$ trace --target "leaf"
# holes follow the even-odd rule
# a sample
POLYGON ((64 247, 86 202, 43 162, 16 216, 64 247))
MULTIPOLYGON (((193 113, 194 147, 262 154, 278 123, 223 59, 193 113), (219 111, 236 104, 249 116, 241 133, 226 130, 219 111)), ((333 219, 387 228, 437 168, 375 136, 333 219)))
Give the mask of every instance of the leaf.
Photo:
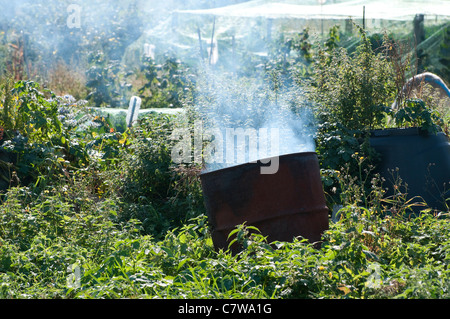
POLYGON ((361 234, 363 230, 364 226, 363 224, 359 223, 356 225, 356 229, 359 234, 361 234))
POLYGON ((352 270, 348 268, 344 263, 343 266, 343 267, 348 274, 352 276, 353 276, 353 274, 352 270))
POLYGON ((373 237, 375 237, 375 233, 371 231, 364 230, 363 229, 362 234, 366 234, 369 235, 373 237))
POLYGON ((235 239, 234 239, 231 241, 230 242, 228 246, 228 249, 230 249, 233 245, 234 244, 238 241, 235 239))
POLYGON ((237 228, 236 228, 232 230, 229 234, 227 238, 228 239, 229 239, 235 234, 241 230, 237 228))
POLYGON ((343 295, 346 295, 352 291, 348 288, 348 287, 344 285, 341 285, 337 288, 345 294, 343 295))
POLYGON ((261 232, 260 231, 257 227, 253 226, 247 226, 245 227, 249 230, 253 230, 257 232, 261 232))
POLYGON ((367 257, 372 259, 376 261, 380 261, 379 260, 378 256, 374 253, 368 250, 363 250, 363 252, 366 256, 367 257))
POLYGON ((180 271, 183 267, 184 265, 188 260, 186 257, 185 259, 181 260, 177 266, 177 270, 180 271))

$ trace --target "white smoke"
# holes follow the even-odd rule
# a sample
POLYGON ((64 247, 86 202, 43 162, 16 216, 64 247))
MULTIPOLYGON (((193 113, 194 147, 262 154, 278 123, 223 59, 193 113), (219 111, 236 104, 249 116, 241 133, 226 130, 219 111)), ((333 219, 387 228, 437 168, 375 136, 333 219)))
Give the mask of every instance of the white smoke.
POLYGON ((204 157, 207 171, 223 168, 263 159, 276 157, 287 154, 303 152, 315 152, 314 136, 315 132, 314 116, 310 108, 306 105, 304 97, 299 89, 282 93, 275 93, 266 82, 253 78, 239 79, 228 74, 214 75, 209 74, 208 81, 210 85, 204 84, 200 91, 199 102, 196 106, 199 113, 205 117, 207 123, 204 127, 206 138, 212 142, 204 152, 204 157))

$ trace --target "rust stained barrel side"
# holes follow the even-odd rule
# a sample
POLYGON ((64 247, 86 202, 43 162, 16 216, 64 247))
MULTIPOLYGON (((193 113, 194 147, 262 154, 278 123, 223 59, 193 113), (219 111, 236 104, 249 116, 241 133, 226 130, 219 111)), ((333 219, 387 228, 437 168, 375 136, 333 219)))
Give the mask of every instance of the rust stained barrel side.
POLYGON ((279 157, 279 170, 274 174, 261 174, 261 162, 244 164, 201 174, 201 180, 205 203, 211 228, 213 242, 216 249, 228 249, 228 234, 238 225, 244 223, 258 228, 263 236, 267 236, 268 241, 292 241, 294 237, 302 236, 312 242, 320 241, 322 233, 328 228, 328 212, 320 176, 320 171, 316 152, 304 152, 285 155, 279 157))

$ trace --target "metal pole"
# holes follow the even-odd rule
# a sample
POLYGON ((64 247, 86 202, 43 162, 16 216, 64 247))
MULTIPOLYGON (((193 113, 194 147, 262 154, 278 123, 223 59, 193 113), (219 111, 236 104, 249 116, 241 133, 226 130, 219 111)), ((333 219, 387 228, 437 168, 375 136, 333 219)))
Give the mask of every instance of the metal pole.
POLYGON ((363 30, 365 30, 365 6, 363 6, 363 30))
POLYGON ((209 65, 211 65, 212 58, 213 52, 213 44, 214 46, 213 42, 215 29, 215 18, 214 16, 213 25, 211 39, 210 49, 209 60, 209 65))
POLYGON ((197 25, 197 29, 199 44, 199 48, 200 56, 203 63, 203 49, 202 44, 201 31, 199 27, 197 25))

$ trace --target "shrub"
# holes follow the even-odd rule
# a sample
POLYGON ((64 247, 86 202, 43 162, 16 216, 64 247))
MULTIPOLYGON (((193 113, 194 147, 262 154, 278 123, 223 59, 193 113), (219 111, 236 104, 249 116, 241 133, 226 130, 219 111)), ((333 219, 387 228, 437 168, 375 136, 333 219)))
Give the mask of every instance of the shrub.
POLYGON ((381 53, 375 54, 370 43, 364 31, 360 29, 362 41, 352 56, 348 55, 345 48, 336 48, 330 51, 320 50, 318 56, 313 81, 314 91, 313 98, 318 102, 321 109, 320 115, 327 119, 333 119, 351 130, 364 130, 376 128, 383 124, 388 109, 386 105, 390 105, 394 98, 395 90, 392 67, 386 57, 381 53))
POLYGON ((85 74, 83 74, 78 70, 71 69, 64 61, 57 61, 53 66, 48 73, 47 80, 47 84, 48 88, 52 90, 55 94, 60 96, 68 94, 72 95, 76 100, 79 100, 85 98, 87 94, 85 74))
POLYGON ((130 85, 123 80, 124 76, 125 76, 123 67, 120 65, 119 61, 110 59, 102 51, 90 52, 88 60, 90 66, 86 73, 86 87, 88 88, 89 92, 86 98, 98 107, 104 106, 117 107, 128 104, 127 103, 129 96, 130 85))
POLYGON ((140 87, 138 91, 143 100, 143 107, 148 108, 175 108, 182 107, 183 100, 190 97, 191 92, 193 88, 191 83, 192 79, 189 73, 191 70, 181 62, 165 53, 164 60, 161 64, 157 64, 152 58, 146 58, 143 63, 140 70, 145 78, 145 84, 140 87))
MULTIPOLYGON (((316 138, 317 151, 322 169, 340 171, 345 168, 351 176, 359 177, 361 172, 367 175, 371 173, 378 160, 378 155, 369 145, 369 134, 370 130, 383 127, 386 123, 387 115, 391 113, 388 106, 394 100, 396 89, 393 79, 393 68, 384 54, 374 52, 371 44, 364 31, 360 28, 361 38, 361 43, 351 55, 347 53, 346 49, 335 45, 335 31, 332 31, 327 49, 319 49, 312 79, 309 88, 309 95, 316 105, 316 114, 318 121, 318 130, 316 138), (360 158, 364 159, 361 166, 360 158)), ((327 179, 326 190, 329 194, 334 189, 339 186, 330 179, 327 179)), ((366 180, 370 182, 370 175, 366 180)))
POLYGON ((199 177, 199 169, 194 166, 179 166, 172 162, 171 154, 174 143, 170 138, 174 125, 173 119, 166 115, 152 115, 145 118, 131 131, 126 134, 126 147, 120 159, 118 179, 110 184, 117 185, 117 192, 124 204, 122 216, 123 219, 135 218, 141 221, 146 232, 155 236, 161 236, 169 229, 180 226, 182 222, 203 212, 203 201, 199 177))

